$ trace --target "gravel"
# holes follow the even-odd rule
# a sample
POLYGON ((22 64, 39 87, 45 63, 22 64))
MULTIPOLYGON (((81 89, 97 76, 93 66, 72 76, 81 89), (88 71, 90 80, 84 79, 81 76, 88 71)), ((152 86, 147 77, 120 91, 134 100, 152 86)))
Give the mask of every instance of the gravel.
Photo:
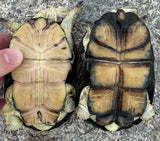
MULTIPOLYGON (((75 44, 79 45, 80 41, 82 38, 86 30, 86 25, 83 23, 87 22, 88 23, 93 22, 100 18, 103 14, 113 9, 117 9, 121 7, 137 7, 139 11, 139 17, 145 22, 149 29, 151 36, 151 40, 153 47, 155 59, 155 72, 156 84, 153 105, 155 109, 156 113, 154 117, 147 121, 143 121, 139 124, 127 129, 115 132, 111 132, 105 131, 96 127, 87 121, 84 121, 78 118, 75 113, 72 116, 69 120, 60 126, 49 131, 36 131, 24 126, 17 131, 11 132, 5 131, 5 126, 3 117, 0 114, 0 141, 39 141, 43 140, 48 141, 70 141, 68 140, 75 141, 127 141, 160 141, 160 78, 160 17, 160 1, 158 0, 102 0, 101 1, 95 0, 83 0, 83 2, 82 11, 79 18, 76 23, 73 30, 73 36, 75 40, 75 44)), ((26 22, 28 20, 38 12, 43 9, 54 7, 62 7, 66 8, 71 9, 78 3, 82 0, 26 0, 0 0, 0 17, 5 18, 22 23, 26 22)), ((0 24, 0 32, 10 32, 1 25, 0 24)))

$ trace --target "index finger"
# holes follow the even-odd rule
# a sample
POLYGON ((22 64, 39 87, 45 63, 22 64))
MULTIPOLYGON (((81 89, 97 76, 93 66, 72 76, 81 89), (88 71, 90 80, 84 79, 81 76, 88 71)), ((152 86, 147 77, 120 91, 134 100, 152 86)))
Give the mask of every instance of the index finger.
POLYGON ((0 33, 0 50, 4 49, 9 47, 10 40, 12 39, 12 34, 8 33, 0 33))

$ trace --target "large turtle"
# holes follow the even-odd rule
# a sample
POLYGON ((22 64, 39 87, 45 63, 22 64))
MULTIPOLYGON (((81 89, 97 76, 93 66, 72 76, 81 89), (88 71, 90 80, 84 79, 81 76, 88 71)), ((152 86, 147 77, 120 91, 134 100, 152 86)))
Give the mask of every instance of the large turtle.
POLYGON ((17 69, 12 72, 12 77, 14 81, 12 85, 8 88, 5 94, 6 103, 2 110, 3 115, 6 123, 6 130, 10 131, 15 130, 21 127, 23 123, 28 126, 34 127, 39 130, 47 130, 53 127, 63 119, 69 113, 73 111, 75 106, 74 102, 75 94, 75 90, 72 84, 70 76, 71 71, 74 58, 73 49, 73 44, 71 34, 73 24, 77 18, 81 11, 81 4, 78 4, 73 10, 69 11, 65 9, 55 8, 48 9, 40 12, 32 19, 28 22, 21 24, 9 21, 1 18, 3 25, 9 29, 14 33, 13 38, 10 43, 10 48, 18 47, 22 51, 24 58, 22 63, 17 69))
POLYGON ((88 30, 82 42, 83 43, 82 47, 78 49, 78 76, 77 80, 78 90, 80 95, 78 108, 77 111, 79 118, 84 119, 91 119, 99 125, 110 131, 115 131, 124 128, 130 127, 133 123, 137 123, 141 120, 147 120, 151 118, 154 114, 153 108, 151 104, 153 96, 154 90, 154 59, 152 47, 150 40, 150 35, 148 30, 144 23, 139 19, 137 15, 131 12, 125 12, 121 8, 115 12, 110 12, 105 14, 97 21, 93 25, 92 29, 88 28, 88 30))

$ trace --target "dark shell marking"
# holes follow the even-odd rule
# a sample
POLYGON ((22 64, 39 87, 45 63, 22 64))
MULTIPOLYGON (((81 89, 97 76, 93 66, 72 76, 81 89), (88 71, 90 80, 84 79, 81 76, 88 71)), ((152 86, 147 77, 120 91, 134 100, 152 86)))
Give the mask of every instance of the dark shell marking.
POLYGON ((83 87, 89 84, 90 90, 88 100, 88 106, 90 114, 96 115, 96 123, 100 125, 106 125, 110 124, 114 122, 121 127, 127 127, 133 124, 134 120, 134 117, 140 117, 143 113, 146 107, 147 101, 147 93, 148 91, 149 98, 152 102, 154 87, 154 75, 153 64, 154 60, 152 48, 151 44, 150 39, 149 31, 145 25, 135 14, 131 13, 126 13, 122 10, 118 10, 118 13, 106 13, 100 20, 96 21, 92 29, 84 60, 82 58, 82 65, 85 65, 84 69, 80 71, 80 76, 82 73, 88 78, 86 79, 79 78, 79 85, 83 85, 83 87), (81 80, 83 84, 80 84, 81 80))

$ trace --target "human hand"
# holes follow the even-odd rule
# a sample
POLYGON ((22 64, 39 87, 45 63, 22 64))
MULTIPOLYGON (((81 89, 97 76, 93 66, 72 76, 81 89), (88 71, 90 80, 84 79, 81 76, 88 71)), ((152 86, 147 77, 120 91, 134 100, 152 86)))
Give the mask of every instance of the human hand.
POLYGON ((9 46, 10 41, 12 37, 12 34, 6 33, 0 33, 0 84, 1 86, 4 82, 4 75, 8 74, 10 72, 20 65, 23 59, 23 56, 21 52, 18 48, 8 48, 9 46))
MULTIPOLYGON (((4 77, 5 75, 13 70, 20 65, 23 59, 23 56, 21 52, 18 48, 8 48, 9 46, 10 41, 12 37, 12 34, 6 33, 0 33, 0 85, 3 85, 4 83, 4 77)), ((4 99, 0 99, 0 111, 1 113, 1 108, 2 108, 5 102, 5 100, 4 99)))

